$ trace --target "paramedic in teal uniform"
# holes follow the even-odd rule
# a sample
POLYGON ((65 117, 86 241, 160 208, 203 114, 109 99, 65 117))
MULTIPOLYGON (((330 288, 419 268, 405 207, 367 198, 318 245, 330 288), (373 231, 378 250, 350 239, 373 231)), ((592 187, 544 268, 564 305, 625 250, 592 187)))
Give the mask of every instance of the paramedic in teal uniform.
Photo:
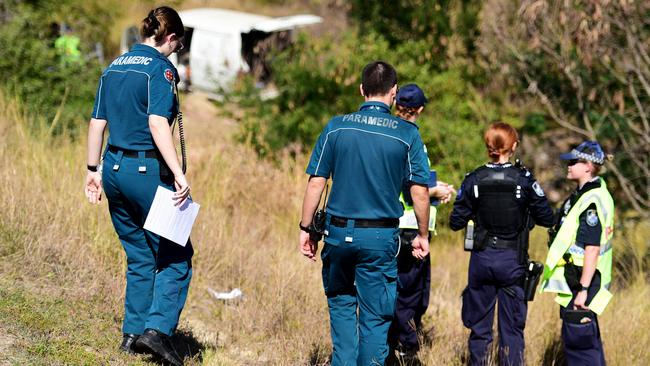
POLYGON ((309 238, 309 227, 328 178, 332 178, 332 189, 327 205, 324 246, 320 256, 323 262, 322 278, 329 309, 331 335, 333 346, 332 365, 383 365, 388 354, 387 335, 395 310, 397 281, 398 223, 403 211, 399 196, 404 181, 410 182, 419 231, 413 242, 413 255, 423 259, 429 252, 428 233, 429 200, 428 191, 429 172, 425 150, 416 125, 390 115, 390 109, 397 91, 397 76, 393 67, 385 62, 377 61, 369 64, 363 69, 360 91, 365 100, 359 111, 335 117, 329 121, 315 144, 306 172, 309 176, 303 204, 302 217, 300 224, 300 249, 303 255, 315 261, 318 243, 309 238))
POLYGON ((172 138, 171 125, 179 111, 176 91, 177 71, 167 57, 182 47, 184 28, 178 13, 169 7, 160 7, 151 11, 142 22, 141 33, 144 42, 136 45, 127 53, 115 59, 102 74, 99 82, 88 135, 88 171, 86 180, 85 193, 91 204, 101 201, 102 188, 106 195, 113 224, 127 256, 125 311, 122 329, 124 337, 119 349, 130 354, 135 351, 150 353, 173 365, 182 365, 182 361, 169 342, 169 338, 175 330, 185 302, 192 273, 191 259, 193 252, 191 243, 182 246, 142 229, 158 185, 176 192, 173 198, 178 206, 184 204, 189 195, 190 188, 180 166, 172 138), (101 170, 100 155, 106 126, 110 132, 101 170))

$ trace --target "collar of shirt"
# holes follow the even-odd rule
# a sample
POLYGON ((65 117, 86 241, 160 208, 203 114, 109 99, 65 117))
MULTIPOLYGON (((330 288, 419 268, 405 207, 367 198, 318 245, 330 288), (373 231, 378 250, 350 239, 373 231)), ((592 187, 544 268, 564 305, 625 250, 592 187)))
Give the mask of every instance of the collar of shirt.
MULTIPOLYGON (((588 191, 592 189, 600 187, 601 183, 600 182, 600 178, 597 176, 583 185, 582 187, 573 192, 573 193, 565 203, 566 207, 568 200, 568 208, 574 205, 581 196, 588 191)), ((565 206, 565 216, 568 211, 565 206)))
POLYGON ((513 165, 509 162, 501 164, 499 163, 487 163, 485 166, 489 168, 505 168, 510 167, 513 165))
POLYGON ((365 102, 360 106, 359 110, 362 111, 374 111, 382 113, 390 114, 390 107, 387 105, 381 102, 369 101, 371 102, 365 102))
POLYGON ((167 59, 167 58, 154 48, 148 45, 144 44, 135 44, 131 49, 131 51, 138 51, 147 53, 160 58, 167 59))
POLYGON ((596 176, 589 181, 585 183, 582 187, 577 190, 576 193, 580 195, 581 194, 591 189, 600 187, 600 177, 596 176))

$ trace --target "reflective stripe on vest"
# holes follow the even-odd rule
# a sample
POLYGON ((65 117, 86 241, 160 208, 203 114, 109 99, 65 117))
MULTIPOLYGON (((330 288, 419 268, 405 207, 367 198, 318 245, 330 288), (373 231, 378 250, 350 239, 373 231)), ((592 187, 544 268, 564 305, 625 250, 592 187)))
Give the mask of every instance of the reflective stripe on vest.
POLYGON ((570 253, 573 263, 578 266, 584 266, 584 249, 575 244, 581 214, 592 204, 596 205, 598 216, 602 226, 602 231, 600 241, 600 251, 597 264, 597 268, 601 275, 601 287, 589 306, 596 314, 601 314, 612 297, 608 290, 611 282, 612 256, 612 247, 611 240, 613 235, 614 207, 613 199, 607 189, 605 182, 600 178, 601 187, 590 190, 582 195, 569 211, 564 220, 551 246, 547 255, 542 286, 542 292, 554 292, 558 294, 555 300, 561 305, 566 307, 572 298, 572 294, 564 276, 564 262, 562 258, 565 253, 570 253))

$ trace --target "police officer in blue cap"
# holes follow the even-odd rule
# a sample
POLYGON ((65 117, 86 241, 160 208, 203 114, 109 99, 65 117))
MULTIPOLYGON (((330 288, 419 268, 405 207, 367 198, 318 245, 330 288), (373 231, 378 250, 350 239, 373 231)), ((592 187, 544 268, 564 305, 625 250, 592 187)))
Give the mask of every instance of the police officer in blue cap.
POLYGON ((399 197, 403 181, 411 182, 411 193, 419 226, 418 235, 413 239, 412 254, 421 260, 429 253, 428 232, 429 200, 427 186, 429 175, 426 154, 416 125, 392 116, 389 112, 397 91, 397 76, 393 66, 381 61, 376 61, 364 66, 360 91, 365 100, 359 111, 335 117, 329 121, 315 144, 306 172, 309 176, 304 200, 300 225, 300 250, 306 257, 316 260, 318 241, 309 235, 313 233, 312 220, 328 178, 332 177, 332 189, 326 208, 327 213, 324 227, 325 243, 321 255, 323 263, 322 276, 329 309, 331 334, 333 346, 332 365, 382 365, 388 353, 387 333, 394 315, 397 281, 398 222, 403 210, 399 197))
POLYGON ((99 203, 103 189, 107 196, 111 218, 127 257, 125 312, 123 326, 123 340, 119 350, 133 354, 135 343, 143 351, 156 355, 172 365, 182 365, 182 361, 171 345, 168 338, 175 330, 185 302, 192 272, 191 265, 192 245, 181 246, 142 229, 158 185, 175 191, 173 198, 180 207, 188 198, 190 189, 177 158, 170 125, 177 115, 179 106, 176 92, 177 72, 167 57, 183 47, 184 26, 176 11, 168 7, 160 7, 153 10, 142 20, 141 33, 144 42, 133 47, 131 51, 115 59, 103 73, 100 79, 88 133, 88 172, 86 180, 85 193, 91 203, 99 203), (103 171, 99 170, 100 152, 106 127, 109 131, 108 143, 104 154, 103 171))
MULTIPOLYGON (((422 328, 421 320, 427 309, 429 301, 431 274, 430 269, 430 255, 421 260, 412 257, 409 249, 412 241, 416 236, 418 232, 409 189, 409 185, 404 185, 401 200, 404 207, 404 214, 400 219, 400 251, 398 255, 398 294, 395 317, 389 332, 389 345, 397 351, 400 360, 406 362, 413 360, 420 346, 418 334, 422 328)), ((414 124, 423 111, 427 102, 424 92, 415 84, 409 84, 399 88, 395 101, 396 111, 396 116, 414 124)), ((437 180, 434 186, 430 180, 429 196, 443 203, 449 202, 455 191, 453 186, 437 180)), ((431 234, 435 229, 436 207, 430 206, 429 241, 431 234)))
POLYGON ((544 291, 557 293, 556 301, 561 304, 560 315, 563 321, 561 331, 567 365, 584 365, 605 366, 605 359, 597 314, 602 314, 612 296, 609 290, 612 278, 612 240, 614 228, 614 202, 603 179, 598 174, 607 157, 599 143, 592 141, 586 141, 559 157, 567 162, 567 178, 577 183, 577 189, 565 201, 560 209, 557 222, 551 233, 550 247, 546 262, 547 269, 543 285, 544 291))
POLYGON ((469 266, 468 285, 462 295, 462 319, 465 326, 471 330, 468 342, 471 365, 487 365, 489 347, 493 339, 492 332, 495 309, 498 302, 499 357, 501 365, 524 365, 524 329, 527 312, 527 302, 524 296, 523 281, 527 263, 527 233, 530 227, 527 217, 531 216, 535 224, 550 227, 553 223, 553 213, 542 189, 528 169, 513 165, 509 161, 518 144, 518 134, 512 126, 502 122, 495 122, 490 125, 483 136, 491 161, 471 172, 466 176, 458 192, 450 218, 450 227, 454 230, 464 229, 470 220, 475 223, 473 245, 469 266))

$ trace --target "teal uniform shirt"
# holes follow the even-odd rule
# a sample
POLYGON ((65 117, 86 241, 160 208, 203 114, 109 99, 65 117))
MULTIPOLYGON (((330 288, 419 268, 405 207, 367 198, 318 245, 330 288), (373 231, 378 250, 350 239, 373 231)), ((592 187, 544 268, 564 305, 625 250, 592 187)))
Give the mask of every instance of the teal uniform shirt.
POLYGON ((155 145, 148 124, 148 115, 157 115, 167 118, 170 123, 174 120, 178 110, 175 87, 178 77, 176 69, 168 59, 154 48, 143 44, 136 44, 129 52, 115 59, 102 74, 97 91, 92 117, 107 120, 109 132, 108 144, 123 149, 141 151, 154 149, 155 145))
POLYGON ((368 102, 361 104, 360 111, 335 117, 329 121, 317 141, 305 173, 326 178, 331 177, 333 182, 327 208, 328 213, 335 216, 358 219, 374 219, 397 218, 402 217, 403 209, 399 197, 403 182, 410 182, 427 186, 429 179, 429 171, 426 152, 416 125, 391 115, 389 107, 381 102, 368 102))

